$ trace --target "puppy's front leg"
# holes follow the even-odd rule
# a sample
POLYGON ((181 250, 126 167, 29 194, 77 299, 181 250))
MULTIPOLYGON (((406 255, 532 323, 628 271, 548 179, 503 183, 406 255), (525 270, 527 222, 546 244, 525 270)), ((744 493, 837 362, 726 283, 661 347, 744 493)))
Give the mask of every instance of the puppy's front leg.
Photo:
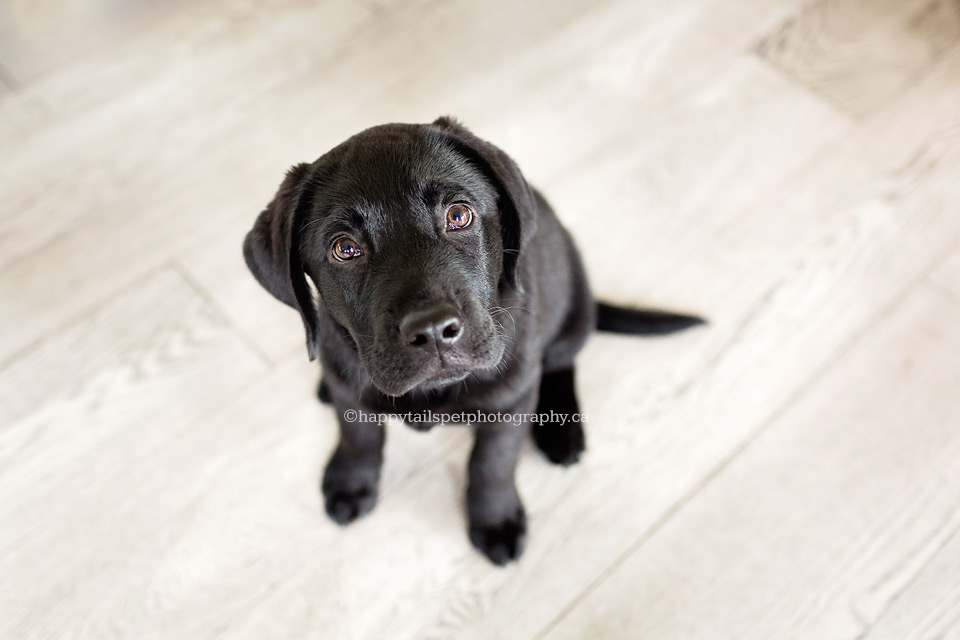
POLYGON ((467 500, 471 542, 495 564, 503 565, 518 558, 522 552, 526 534, 526 518, 525 511, 516 489, 514 478, 518 455, 522 444, 529 431, 529 421, 518 424, 504 422, 480 424, 475 426, 475 442, 469 462, 469 482, 467 500))
POLYGON ((373 510, 377 497, 379 477, 383 459, 384 427, 374 414, 353 403, 346 403, 334 400, 340 428, 340 440, 326 467, 322 482, 322 491, 325 498, 325 507, 328 514, 338 524, 345 525, 373 510))

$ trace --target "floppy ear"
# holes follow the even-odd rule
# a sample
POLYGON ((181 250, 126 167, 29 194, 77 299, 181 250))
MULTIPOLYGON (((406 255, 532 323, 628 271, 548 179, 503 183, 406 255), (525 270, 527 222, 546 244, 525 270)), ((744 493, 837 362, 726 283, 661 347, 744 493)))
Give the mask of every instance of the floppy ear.
POLYGON ((243 246, 244 257, 248 267, 260 284, 276 298, 300 312, 306 332, 308 353, 311 360, 317 358, 319 347, 317 310, 306 280, 300 250, 300 232, 311 206, 313 189, 310 177, 310 165, 303 163, 293 167, 289 170, 276 195, 259 216, 250 232, 246 236, 243 246))
POLYGON ((517 166, 509 156, 497 147, 477 137, 453 118, 444 116, 433 122, 432 126, 442 131, 460 154, 480 170, 496 189, 501 220, 503 251, 503 277, 512 288, 520 290, 517 271, 517 262, 523 250, 535 231, 537 208, 533 192, 517 166))

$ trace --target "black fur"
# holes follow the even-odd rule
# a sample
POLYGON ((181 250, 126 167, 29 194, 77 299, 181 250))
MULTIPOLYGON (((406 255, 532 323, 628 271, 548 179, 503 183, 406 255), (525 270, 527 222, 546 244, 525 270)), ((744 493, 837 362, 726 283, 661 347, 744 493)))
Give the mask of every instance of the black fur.
MULTIPOLYGON (((566 416, 565 421, 485 421, 474 424, 475 442, 469 465, 467 500, 470 540, 495 564, 505 564, 522 553, 528 523, 513 480, 517 456, 532 423, 535 442, 551 461, 566 465, 576 463, 586 446, 575 393, 574 358, 594 328, 637 334, 664 334, 698 324, 699 318, 594 304, 577 249, 543 197, 527 184, 517 166, 503 151, 473 135, 453 119, 441 118, 429 125, 392 124, 371 128, 351 138, 312 163, 294 166, 244 241, 244 256, 253 274, 269 292, 301 313, 310 358, 320 357, 324 374, 317 393, 320 401, 333 403, 339 417, 341 439, 327 466, 322 484, 328 514, 343 525, 373 509, 377 496, 385 430, 375 414, 349 422, 350 410, 370 414, 432 411, 436 413, 472 412, 566 416), (472 211, 473 222, 458 229, 447 223, 448 209, 455 204, 472 211), (346 235, 361 254, 340 261, 333 246, 346 235), (312 296, 307 277, 315 284, 318 296, 312 296)), ((433 424, 415 423, 424 430, 433 424)))
POLYGON ((574 377, 574 368, 570 368, 542 374, 538 400, 537 415, 558 415, 567 418, 549 422, 538 422, 533 425, 533 433, 536 445, 547 457, 551 462, 567 466, 577 462, 587 446, 582 423, 577 420, 580 412, 575 390, 574 377))
POLYGON ((597 329, 600 331, 638 335, 665 335, 707 323, 704 319, 699 317, 657 310, 626 308, 598 302, 597 307, 597 329))

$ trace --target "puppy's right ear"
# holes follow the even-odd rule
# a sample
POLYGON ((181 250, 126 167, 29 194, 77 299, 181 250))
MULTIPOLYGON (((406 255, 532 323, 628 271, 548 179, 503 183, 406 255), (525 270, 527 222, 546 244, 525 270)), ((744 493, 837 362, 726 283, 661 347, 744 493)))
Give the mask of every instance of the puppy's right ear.
POLYGON ((319 351, 318 322, 316 306, 306 280, 300 249, 300 237, 303 224, 311 208, 313 188, 310 176, 310 165, 302 162, 289 170, 276 195, 259 216, 244 241, 243 251, 246 264, 259 283, 276 298, 299 311, 305 327, 309 357, 315 360, 319 351))

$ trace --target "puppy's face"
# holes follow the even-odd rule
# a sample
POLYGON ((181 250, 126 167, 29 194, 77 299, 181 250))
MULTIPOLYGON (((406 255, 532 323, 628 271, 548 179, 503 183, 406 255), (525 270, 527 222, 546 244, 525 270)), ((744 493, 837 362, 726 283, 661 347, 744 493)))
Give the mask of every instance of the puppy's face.
POLYGON ((431 389, 459 382, 475 370, 495 367, 503 356, 506 344, 499 325, 494 320, 503 253, 496 191, 480 171, 436 138, 413 129, 386 135, 359 134, 346 145, 313 196, 300 241, 300 252, 328 313, 349 332, 358 349, 361 362, 374 384, 384 393, 398 396, 416 387, 431 389))
MULTIPOLYGON (((502 287, 517 289, 517 259, 535 227, 534 196, 514 163, 499 149, 479 139, 456 122, 443 117, 429 125, 384 125, 359 133, 309 165, 297 165, 288 174, 275 198, 262 213, 243 244, 246 262, 260 283, 278 299, 301 311, 311 357, 342 345, 321 344, 320 315, 326 314, 347 331, 372 382, 384 393, 398 396, 416 388, 426 390, 454 384, 477 370, 495 368, 504 356, 507 338, 496 319, 502 287), (321 302, 318 310, 304 275, 314 281, 321 302)), ((333 342, 343 336, 324 336, 333 342)))

